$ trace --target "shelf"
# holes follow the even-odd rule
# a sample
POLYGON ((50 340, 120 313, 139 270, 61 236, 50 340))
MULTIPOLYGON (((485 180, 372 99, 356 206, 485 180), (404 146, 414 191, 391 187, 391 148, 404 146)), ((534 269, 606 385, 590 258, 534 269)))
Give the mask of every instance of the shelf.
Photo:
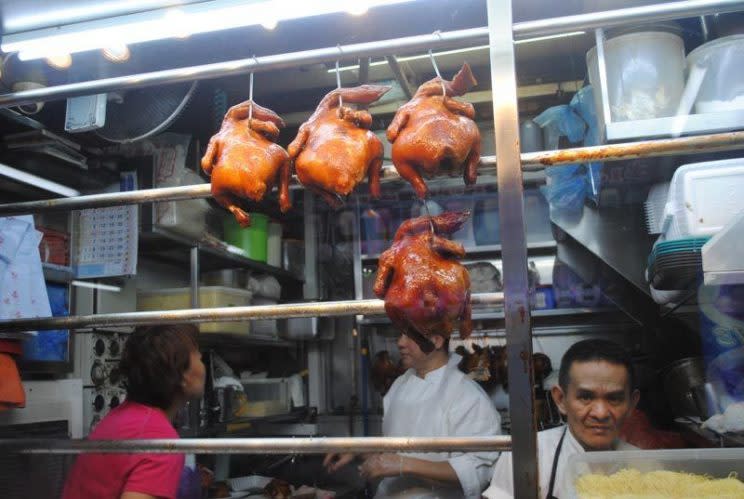
POLYGON ((250 269, 260 273, 269 274, 284 282, 299 283, 304 281, 303 277, 294 274, 284 269, 273 266, 248 258, 238 251, 231 251, 226 244, 210 240, 194 241, 161 228, 156 228, 151 232, 141 232, 139 236, 139 253, 154 259, 186 266, 190 265, 190 249, 198 245, 200 254, 199 265, 202 272, 214 270, 237 268, 250 269))
POLYGON ((251 429, 251 425, 262 424, 297 423, 307 418, 310 412, 307 407, 294 409, 294 410, 288 413, 262 417, 258 417, 236 418, 228 422, 218 423, 217 425, 201 430, 199 436, 206 437, 234 436, 251 429), (228 431, 229 425, 247 425, 247 428, 236 429, 232 431, 228 431))
POLYGON ((659 118, 643 120, 615 122, 606 125, 607 142, 686 135, 704 134, 744 129, 744 110, 735 110, 715 113, 693 114, 688 116, 659 118))
POLYGON ((275 337, 262 336, 249 333, 247 334, 223 333, 205 333, 199 335, 198 341, 201 347, 215 349, 228 347, 229 348, 239 348, 245 346, 262 346, 282 348, 295 348, 296 342, 290 341, 275 337))
MULTIPOLYGON (((486 245, 470 247, 466 247, 466 260, 470 260, 474 257, 481 256, 493 256, 495 253, 500 255, 502 247, 499 243, 496 245, 486 245)), ((528 251, 535 252, 542 250, 556 249, 557 245, 556 241, 542 241, 540 242, 527 243, 527 247, 528 251)), ((375 261, 379 259, 379 253, 377 254, 362 254, 360 259, 364 262, 375 261)))
POLYGON ((74 277, 72 268, 68 266, 63 266, 50 263, 42 263, 43 274, 45 281, 55 283, 66 284, 72 281, 74 277))
MULTIPOLYGON (((534 323, 538 319, 543 318, 547 320, 553 321, 557 319, 574 319, 578 318, 585 319, 601 317, 611 318, 614 322, 619 317, 625 317, 619 309, 613 308, 564 308, 541 310, 533 310, 531 314, 534 323)), ((474 321, 504 320, 504 315, 503 311, 495 312, 479 312, 477 309, 473 311, 472 319, 474 321)), ((387 316, 369 316, 361 319, 359 324, 366 325, 390 325, 391 322, 387 316)))

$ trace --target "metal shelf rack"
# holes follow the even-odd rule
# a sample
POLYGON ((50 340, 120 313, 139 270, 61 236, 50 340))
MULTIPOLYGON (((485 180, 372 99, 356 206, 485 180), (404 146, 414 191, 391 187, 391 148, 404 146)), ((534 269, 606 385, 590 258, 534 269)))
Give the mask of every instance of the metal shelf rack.
MULTIPOLYGON (((449 49, 486 43, 490 46, 491 73, 497 158, 484 158, 484 167, 497 167, 500 227, 505 236, 501 249, 504 265, 505 296, 491 296, 486 303, 503 302, 507 335, 513 437, 467 438, 210 439, 140 441, 98 441, 0 440, 2 451, 34 453, 126 452, 267 453, 322 453, 332 451, 381 452, 390 451, 513 450, 515 496, 522 498, 537 498, 536 434, 532 415, 534 406, 531 371, 521 366, 530 359, 532 338, 527 281, 527 248, 523 226, 523 171, 588 160, 606 160, 737 149, 744 149, 744 132, 738 132, 525 154, 520 155, 517 114, 517 99, 513 43, 515 39, 554 34, 582 29, 606 28, 626 24, 666 20, 743 10, 744 0, 689 0, 512 24, 511 1, 487 0, 488 22, 487 27, 296 52, 55 86, 0 95, 0 107, 183 81, 199 80, 336 60, 341 52, 344 59, 407 53, 432 49, 449 49)), ((80 327, 109 322, 132 324, 163 322, 233 320, 249 318, 276 318, 381 313, 384 304, 378 300, 251 307, 236 309, 207 309, 46 319, 29 319, 0 322, 0 331, 62 327, 80 327)), ((65 199, 0 205, 0 215, 208 197, 209 186, 201 185, 108 195, 102 194, 65 199)), ((388 168, 387 177, 396 176, 388 168)))

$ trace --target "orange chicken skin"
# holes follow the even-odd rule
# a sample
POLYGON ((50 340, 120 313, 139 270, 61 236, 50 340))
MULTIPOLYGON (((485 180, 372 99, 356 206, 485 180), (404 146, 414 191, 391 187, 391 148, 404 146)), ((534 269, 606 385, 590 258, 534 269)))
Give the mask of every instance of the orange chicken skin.
POLYGON ((282 213, 291 209, 291 201, 289 193, 290 161, 287 152, 275 142, 279 134, 279 128, 284 126, 283 120, 275 113, 250 101, 245 101, 230 108, 226 114, 219 132, 211 138, 204 156, 201 161, 202 169, 211 176, 211 192, 216 201, 231 212, 242 227, 250 226, 250 217, 240 206, 241 201, 246 198, 258 202, 273 188, 279 178, 279 202, 282 213), (249 116, 251 105, 253 108, 251 120, 249 116))
POLYGON ((313 115, 299 129, 297 136, 288 148, 290 158, 294 161, 295 171, 301 183, 318 194, 332 207, 340 207, 343 203, 342 197, 349 195, 368 174, 370 194, 376 198, 380 195, 379 181, 383 155, 383 144, 369 129, 372 124, 372 116, 366 110, 355 110, 345 105, 351 103, 367 105, 379 99, 391 87, 376 85, 363 85, 358 87, 337 89, 328 93, 321 101, 313 115), (343 106, 339 108, 339 94, 343 101, 343 106))
POLYGON ((387 137, 392 146, 392 160, 401 177, 411 183, 418 196, 423 199, 429 191, 421 175, 435 176, 441 168, 448 168, 452 176, 463 172, 465 184, 472 185, 477 181, 477 169, 480 159, 480 133, 474 121, 475 113, 472 104, 458 101, 451 97, 463 95, 477 83, 467 62, 451 81, 435 78, 421 85, 411 100, 399 109, 387 130, 387 137))
POLYGON ((403 222, 397 232, 391 247, 380 255, 378 272, 373 289, 377 297, 385 300, 385 309, 394 326, 417 342, 423 351, 431 351, 432 344, 427 337, 436 334, 448 338, 458 326, 462 338, 468 338, 472 330, 470 291, 470 279, 467 269, 458 261, 466 254, 463 246, 438 234, 449 235, 457 231, 470 216, 469 212, 448 212, 434 217, 420 217, 403 222), (434 227, 435 235, 431 231, 431 223, 434 227))

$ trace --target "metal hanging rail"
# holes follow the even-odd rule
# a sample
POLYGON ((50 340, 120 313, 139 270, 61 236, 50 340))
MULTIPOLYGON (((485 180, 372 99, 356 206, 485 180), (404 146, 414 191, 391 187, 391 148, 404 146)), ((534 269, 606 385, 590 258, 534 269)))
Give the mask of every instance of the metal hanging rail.
MULTIPOLYGON (((616 161, 641 157, 653 157, 744 149, 744 132, 730 132, 669 139, 651 140, 625 143, 526 153, 521 154, 522 169, 526 171, 540 170, 546 167, 593 161, 616 161)), ((4 204, 0 204, 0 216, 107 207, 129 204, 141 204, 154 202, 186 200, 211 197, 210 183, 185 186, 148 189, 113 193, 109 193, 4 204)), ((484 156, 481 160, 481 167, 479 173, 495 173, 496 161, 495 156, 484 156)), ((401 178, 393 165, 385 165, 381 177, 384 182, 401 178)))
MULTIPOLYGON (((390 55, 445 48, 458 48, 488 43, 488 28, 484 27, 356 44, 265 56, 130 75, 47 87, 4 94, 0 95, 0 108, 77 96, 140 88, 154 85, 207 79, 321 63, 338 60, 340 51, 347 59, 390 55)), ((735 11, 744 9, 744 0, 687 0, 665 4, 631 8, 518 23, 513 24, 514 39, 548 35, 578 30, 615 26, 640 21, 649 22, 735 11)))
MULTIPOLYGON (((220 322, 232 322, 261 319, 275 319, 307 317, 321 317, 363 315, 379 315, 385 313, 384 301, 376 299, 354 300, 323 302, 251 306, 190 309, 102 314, 79 316, 54 317, 5 320, 0 321, 0 333, 11 332, 65 329, 73 329, 160 324, 220 322)), ((504 293, 481 293, 472 295, 471 299, 473 306, 492 306, 504 304, 504 293)))
POLYGON ((511 436, 493 436, 487 437, 343 437, 317 438, 230 438, 115 440, 51 439, 0 439, 0 450, 3 455, 13 452, 27 454, 128 453, 140 452, 155 453, 236 454, 323 454, 331 452, 352 453, 421 452, 446 452, 507 451, 511 450, 511 436))

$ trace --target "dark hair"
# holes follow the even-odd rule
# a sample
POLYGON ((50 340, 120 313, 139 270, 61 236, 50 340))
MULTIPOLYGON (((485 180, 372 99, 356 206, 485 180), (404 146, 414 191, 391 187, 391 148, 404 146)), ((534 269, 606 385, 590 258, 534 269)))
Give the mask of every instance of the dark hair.
POLYGON ((127 399, 143 404, 166 410, 171 407, 177 396, 182 393, 182 381, 184 372, 189 369, 191 352, 198 349, 197 338, 199 329, 193 324, 175 324, 138 327, 129 335, 123 351, 120 366, 127 392, 127 399))
POLYGON ((562 358, 559 373, 559 384, 564 391, 568 390, 568 386, 570 379, 569 372, 572 365, 577 362, 582 363, 582 362, 603 361, 613 364, 624 366, 627 370, 629 383, 631 391, 635 388, 634 372, 630 355, 623 347, 611 341, 600 339, 589 339, 580 341, 572 345, 566 352, 562 358))

